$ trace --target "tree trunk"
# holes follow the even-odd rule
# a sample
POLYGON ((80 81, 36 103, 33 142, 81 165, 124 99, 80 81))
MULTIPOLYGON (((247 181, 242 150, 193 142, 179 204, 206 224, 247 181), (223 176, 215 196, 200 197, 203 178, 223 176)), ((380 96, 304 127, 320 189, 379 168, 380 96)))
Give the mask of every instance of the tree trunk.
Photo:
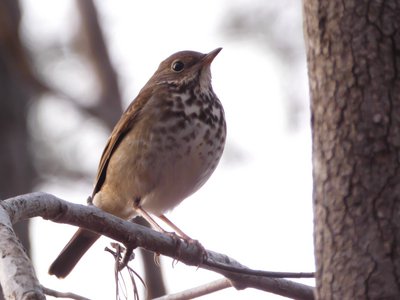
POLYGON ((398 72, 400 65, 400 1, 354 1, 304 0, 304 28, 306 41, 312 116, 314 196, 315 233, 315 250, 317 270, 317 299, 400 299, 400 171, 399 167, 400 141, 400 80, 398 72))

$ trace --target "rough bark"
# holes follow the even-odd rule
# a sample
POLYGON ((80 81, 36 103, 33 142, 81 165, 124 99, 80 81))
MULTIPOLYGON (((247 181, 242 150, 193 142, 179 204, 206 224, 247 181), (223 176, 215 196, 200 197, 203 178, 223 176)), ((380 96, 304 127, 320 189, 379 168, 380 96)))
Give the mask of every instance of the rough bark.
POLYGON ((399 167, 400 135, 400 80, 398 71, 400 67, 400 1, 354 1, 304 0, 304 27, 306 40, 312 115, 315 239, 315 249, 317 269, 317 299, 400 299, 400 171, 399 167))
POLYGON ((9 216, 5 210, 0 205, 0 281, 4 295, 6 299, 37 300, 35 299, 41 300, 45 299, 42 288, 37 280, 32 264, 19 240, 13 231, 11 222, 9 216))

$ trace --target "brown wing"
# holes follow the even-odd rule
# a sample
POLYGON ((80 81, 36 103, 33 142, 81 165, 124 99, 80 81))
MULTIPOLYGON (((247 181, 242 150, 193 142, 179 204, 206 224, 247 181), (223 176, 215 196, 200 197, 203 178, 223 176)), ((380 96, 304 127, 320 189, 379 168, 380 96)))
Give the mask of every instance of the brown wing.
POLYGON ((128 132, 134 130, 134 126, 140 118, 140 113, 143 107, 147 102, 151 95, 152 89, 143 89, 139 94, 134 101, 130 104, 117 123, 114 128, 103 152, 100 160, 95 186, 92 194, 92 198, 101 188, 104 183, 106 177, 107 169, 110 159, 112 155, 128 132))

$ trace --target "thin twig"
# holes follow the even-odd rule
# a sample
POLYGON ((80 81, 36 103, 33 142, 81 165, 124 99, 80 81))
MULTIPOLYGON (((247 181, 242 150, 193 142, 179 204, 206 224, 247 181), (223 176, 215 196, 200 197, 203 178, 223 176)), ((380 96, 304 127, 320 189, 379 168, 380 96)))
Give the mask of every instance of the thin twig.
POLYGON ((226 278, 222 278, 209 283, 180 292, 179 293, 171 294, 157 298, 153 299, 154 300, 182 300, 191 299, 199 297, 227 288, 232 287, 232 286, 231 282, 227 279, 226 278))
POLYGON ((73 293, 67 292, 60 292, 46 287, 42 286, 42 289, 45 294, 51 296, 58 298, 67 298, 77 300, 91 300, 87 298, 73 293))
POLYGON ((125 295, 126 300, 127 298, 127 287, 124 279, 122 275, 122 272, 125 266, 131 281, 133 287, 134 297, 135 300, 139 300, 139 295, 136 283, 135 276, 139 279, 145 288, 146 290, 147 288, 146 284, 139 274, 131 268, 127 263, 135 257, 133 250, 134 246, 130 249, 124 249, 120 244, 116 243, 111 243, 112 247, 116 249, 115 251, 107 247, 104 250, 112 254, 115 260, 114 274, 116 285, 116 299, 120 299, 119 292, 119 286, 122 285, 122 291, 125 295), (127 260, 124 264, 120 260, 127 260), (123 258, 122 256, 122 252, 125 252, 123 258), (121 267, 122 263, 124 265, 121 267))

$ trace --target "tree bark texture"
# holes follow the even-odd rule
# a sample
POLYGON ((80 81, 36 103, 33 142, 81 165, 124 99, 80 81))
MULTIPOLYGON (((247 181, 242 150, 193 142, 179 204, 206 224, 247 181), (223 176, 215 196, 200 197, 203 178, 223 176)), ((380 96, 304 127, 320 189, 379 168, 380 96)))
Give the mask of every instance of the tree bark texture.
POLYGON ((315 248, 317 271, 317 299, 400 299, 400 77, 400 1, 356 1, 304 0, 304 29, 306 41, 312 116, 315 238, 315 248))

